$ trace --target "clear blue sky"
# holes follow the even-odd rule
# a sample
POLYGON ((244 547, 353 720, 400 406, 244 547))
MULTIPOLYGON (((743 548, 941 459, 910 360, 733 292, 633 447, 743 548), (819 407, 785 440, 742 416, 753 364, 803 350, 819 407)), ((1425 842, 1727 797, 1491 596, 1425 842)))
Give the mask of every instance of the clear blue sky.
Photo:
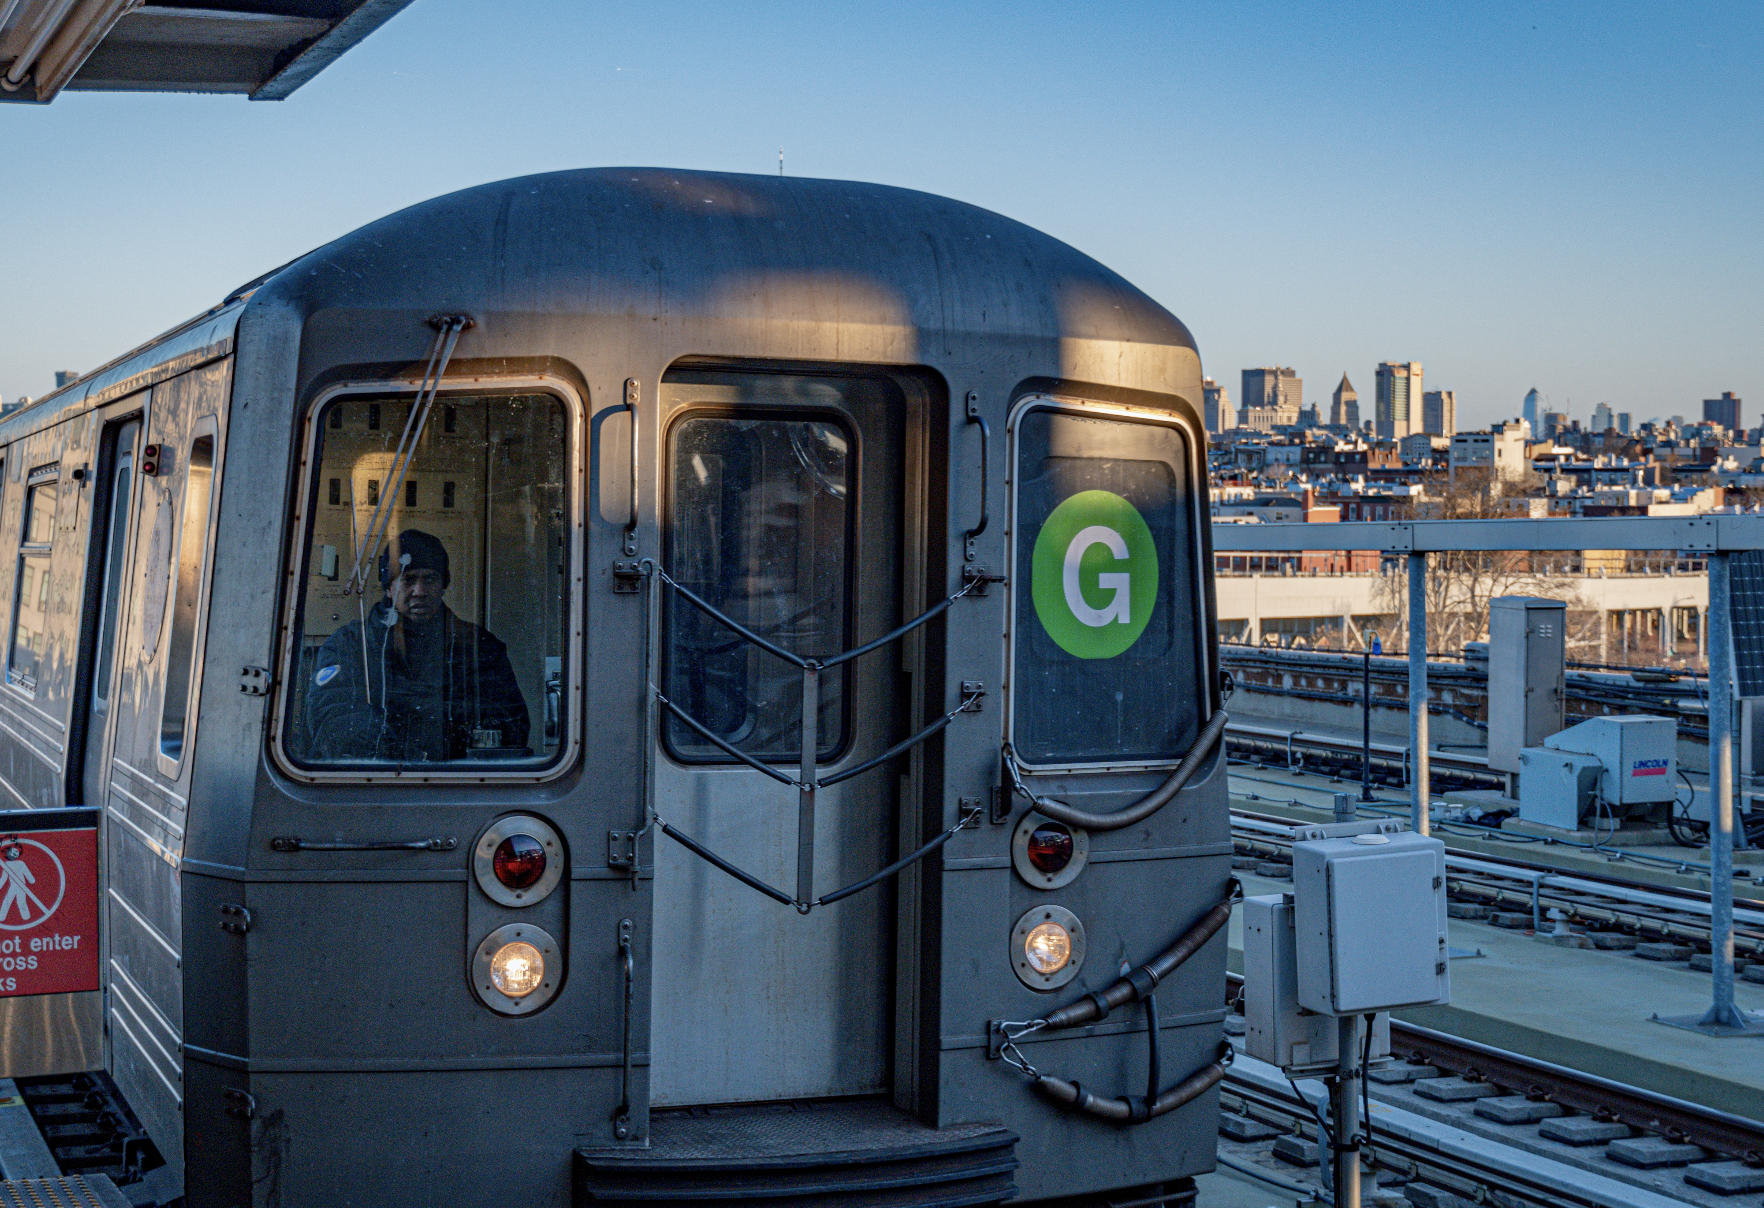
POLYGON ((1421 360, 1429 387, 1457 390, 1461 427, 1513 415, 1531 385, 1584 420, 1598 401, 1644 416, 1700 413, 1699 399, 1734 389, 1754 423, 1764 406, 1764 5, 1754 3, 1301 4, 1297 3, 839 4, 419 0, 286 102, 162 95, 67 94, 47 108, 1 105, 0 395, 43 394, 57 368, 86 369, 217 301, 232 286, 402 205, 486 180, 568 167, 636 164, 775 173, 780 145, 790 174, 870 180, 952 195, 1042 228, 1116 268, 1180 316, 1196 334, 1206 370, 1237 394, 1243 366, 1296 366, 1311 400, 1325 399, 1344 369, 1367 400, 1378 360, 1421 360))

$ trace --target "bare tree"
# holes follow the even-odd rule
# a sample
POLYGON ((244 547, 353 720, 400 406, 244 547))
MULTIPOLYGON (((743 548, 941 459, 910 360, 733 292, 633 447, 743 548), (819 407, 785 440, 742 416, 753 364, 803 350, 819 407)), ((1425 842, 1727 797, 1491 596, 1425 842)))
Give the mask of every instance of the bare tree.
MULTIPOLYGON (((1597 613, 1579 594, 1577 577, 1566 572, 1579 566, 1578 551, 1546 552, 1512 551, 1446 551, 1428 555, 1426 606, 1429 649, 1456 652, 1467 643, 1487 639, 1490 601, 1500 596, 1529 595, 1564 601, 1568 609, 1567 653, 1570 658, 1598 660, 1602 648, 1597 613)), ((1514 509, 1501 503, 1502 487, 1525 489, 1524 482, 1505 484, 1492 480, 1486 469, 1460 469, 1449 480, 1443 477, 1428 485, 1436 492, 1418 500, 1411 513, 1415 519, 1488 519, 1512 517, 1514 509)), ((1392 636, 1406 648, 1408 624, 1408 575, 1405 559, 1381 579, 1375 597, 1382 611, 1392 618, 1392 636)))

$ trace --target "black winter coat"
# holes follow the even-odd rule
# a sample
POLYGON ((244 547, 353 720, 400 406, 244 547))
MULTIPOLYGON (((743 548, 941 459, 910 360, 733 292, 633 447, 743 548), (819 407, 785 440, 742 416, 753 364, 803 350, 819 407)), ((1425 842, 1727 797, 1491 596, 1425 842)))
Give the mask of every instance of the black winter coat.
POLYGON ((505 644, 480 626, 461 620, 445 607, 437 621, 420 629, 398 619, 384 600, 375 605, 365 624, 366 674, 362 622, 351 622, 336 630, 322 647, 305 705, 314 756, 327 760, 368 759, 408 764, 465 759, 479 731, 478 746, 525 747, 530 729, 530 714, 514 675, 505 644))

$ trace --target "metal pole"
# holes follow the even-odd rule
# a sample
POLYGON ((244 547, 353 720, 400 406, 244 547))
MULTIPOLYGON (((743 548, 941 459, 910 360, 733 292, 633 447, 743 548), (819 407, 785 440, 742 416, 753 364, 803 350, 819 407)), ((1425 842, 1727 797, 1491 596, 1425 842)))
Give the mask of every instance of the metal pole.
POLYGON ((812 661, 803 669, 800 772, 797 880, 797 909, 805 913, 813 901, 813 872, 816 819, 816 790, 818 742, 819 663, 812 661))
POLYGON ((1411 553, 1408 558, 1409 630, 1409 684, 1410 752, 1413 763, 1411 828, 1422 836, 1430 834, 1430 780, 1427 647, 1426 583, 1427 562, 1425 553, 1411 553))
POLYGON ((1372 635, 1369 631, 1362 634, 1363 652, 1363 677, 1362 706, 1363 718, 1362 801, 1371 802, 1375 800, 1372 788, 1371 739, 1371 669, 1370 664, 1372 635))
POLYGON ((1337 1073, 1330 1086, 1332 1126, 1334 1134, 1333 1171, 1334 1208, 1361 1208, 1359 1147, 1360 1119, 1360 1078, 1364 1075, 1358 1066, 1360 1052, 1362 1019, 1355 1014, 1338 1019, 1338 1060, 1337 1073))
POLYGON ((1732 866, 1734 813, 1733 809, 1732 660, 1729 555, 1717 550, 1709 558, 1710 617, 1712 624, 1709 647, 1710 682, 1710 747, 1715 795, 1711 812, 1711 921, 1713 1002, 1702 1023, 1719 1027, 1745 1027, 1745 1020, 1734 1007, 1733 877, 1732 866))
POLYGON ((1333 795, 1334 818, 1335 822, 1352 822, 1356 820, 1356 809, 1351 794, 1338 792, 1333 795))

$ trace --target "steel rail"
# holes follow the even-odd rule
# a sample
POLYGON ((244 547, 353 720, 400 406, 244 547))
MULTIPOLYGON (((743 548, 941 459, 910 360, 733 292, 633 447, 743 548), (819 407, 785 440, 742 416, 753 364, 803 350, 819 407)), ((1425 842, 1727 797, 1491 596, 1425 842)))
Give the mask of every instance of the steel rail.
POLYGON ((1764 1162, 1764 1123, 1666 1095, 1393 1019, 1391 1024, 1393 1052, 1401 1045, 1405 1051, 1431 1064, 1534 1098, 1541 1098, 1587 1114, 1594 1114, 1755 1164, 1764 1162))
MULTIPOLYGON (((1607 1203, 1590 1192, 1585 1195, 1563 1195, 1559 1189, 1545 1187, 1506 1168, 1479 1163, 1461 1154, 1444 1155, 1422 1144, 1375 1128, 1366 1150, 1372 1152, 1374 1169, 1395 1171, 1411 1181, 1427 1183, 1476 1202, 1494 1202, 1486 1191, 1500 1192, 1510 1204, 1515 1198, 1538 1208, 1609 1208, 1607 1203)), ((1244 1114, 1261 1120, 1271 1113, 1290 1121, 1301 1134, 1308 1128, 1316 1134, 1320 1148, 1329 1144, 1318 1128, 1312 1104, 1289 1093, 1259 1085, 1243 1074, 1226 1073, 1223 1094, 1234 1095, 1245 1108, 1244 1114)), ((1322 1201, 1321 1188, 1313 1192, 1322 1201)))
MULTIPOLYGON (((1570 1109, 1699 1146, 1753 1164, 1764 1163, 1764 1123, 1696 1103, 1434 1030, 1392 1017, 1390 1022, 1392 1055, 1403 1054, 1430 1065, 1531 1098, 1553 1102, 1570 1109)), ((1239 993, 1244 980, 1240 974, 1227 973, 1227 982, 1233 994, 1239 993)), ((1378 1134, 1378 1143, 1383 1146, 1386 1136, 1378 1134)), ((1237 1081, 1228 1073, 1227 1082, 1237 1081)))
MULTIPOLYGON (((1448 869, 1476 875, 1501 877, 1572 892, 1600 896, 1637 905, 1706 917, 1712 912, 1708 893, 1701 890, 1640 885, 1617 878, 1598 878, 1589 874, 1565 874, 1546 865, 1494 856, 1467 856, 1447 850, 1445 858, 1448 869)), ((1232 810, 1232 827, 1259 834, 1278 846, 1289 846, 1293 821, 1232 810)), ((1751 926, 1764 927, 1764 903, 1742 898, 1744 908, 1736 907, 1734 918, 1751 926)))

